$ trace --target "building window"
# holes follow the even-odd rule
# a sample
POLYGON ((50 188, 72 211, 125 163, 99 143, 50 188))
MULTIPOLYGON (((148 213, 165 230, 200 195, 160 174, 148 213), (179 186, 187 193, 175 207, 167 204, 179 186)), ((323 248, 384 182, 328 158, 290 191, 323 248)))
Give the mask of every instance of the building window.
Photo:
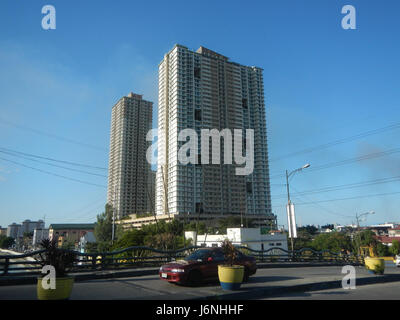
POLYGON ((194 77, 196 78, 200 78, 200 68, 198 67, 194 67, 194 77))
POLYGON ((243 98, 242 101, 242 106, 244 109, 248 109, 247 99, 245 98, 243 98))
POLYGON ((201 110, 196 109, 195 112, 195 120, 200 121, 202 120, 201 114, 201 110))
POLYGON ((252 182, 246 182, 246 187, 247 193, 252 193, 252 182))
POLYGON ((203 213, 203 206, 202 202, 196 202, 196 213, 203 213))

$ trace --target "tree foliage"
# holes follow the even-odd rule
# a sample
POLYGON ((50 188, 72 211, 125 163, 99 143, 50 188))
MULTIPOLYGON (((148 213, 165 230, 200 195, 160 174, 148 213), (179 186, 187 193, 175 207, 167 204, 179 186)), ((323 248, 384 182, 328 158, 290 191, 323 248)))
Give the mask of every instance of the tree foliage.
MULTIPOLYGON (((106 204, 104 212, 97 216, 97 222, 94 229, 94 235, 96 239, 96 249, 101 252, 109 251, 112 246, 112 225, 113 209, 110 204, 106 204)), ((116 240, 122 232, 121 227, 117 224, 115 224, 115 234, 114 236, 116 240)), ((92 248, 93 250, 93 245, 92 248)))
POLYGON ((389 248, 390 254, 394 255, 398 255, 400 252, 400 242, 397 240, 393 240, 392 242, 392 246, 389 248))
POLYGON ((15 239, 8 237, 4 235, 0 235, 0 248, 4 249, 8 249, 9 248, 15 243, 15 239))
POLYGON ((329 233, 325 233, 317 235, 311 243, 311 247, 316 250, 320 251, 321 250, 328 250, 334 252, 351 251, 352 247, 352 243, 350 237, 342 233, 336 232, 329 233))

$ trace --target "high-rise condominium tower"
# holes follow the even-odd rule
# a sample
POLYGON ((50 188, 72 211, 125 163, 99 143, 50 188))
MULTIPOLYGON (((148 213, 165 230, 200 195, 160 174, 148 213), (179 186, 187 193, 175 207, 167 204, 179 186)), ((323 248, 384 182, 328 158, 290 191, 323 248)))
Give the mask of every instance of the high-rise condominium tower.
MULTIPOLYGON (((203 218, 217 218, 223 215, 239 215, 256 217, 270 226, 275 226, 275 217, 272 213, 271 208, 266 125, 262 68, 244 66, 230 61, 227 57, 202 47, 195 52, 181 45, 175 45, 174 49, 167 53, 159 66, 158 155, 158 162, 156 184, 156 214, 185 215, 195 217, 199 214, 203 218), (254 169, 251 175, 235 175, 236 164, 223 164, 224 142, 221 138, 221 160, 218 164, 202 164, 200 155, 197 164, 181 165, 177 155, 179 148, 187 142, 178 140, 179 131, 187 128, 194 129, 200 139, 202 129, 231 129, 233 137, 233 129, 243 129, 243 155, 245 155, 245 129, 254 129, 254 169)), ((198 155, 201 150, 201 143, 199 138, 198 155)))
POLYGON ((107 202, 115 208, 116 212, 116 218, 120 218, 129 214, 150 212, 149 203, 149 193, 147 189, 150 171, 150 165, 146 159, 146 152, 151 142, 146 142, 146 136, 148 132, 152 127, 152 102, 143 100, 141 95, 131 93, 121 98, 112 108, 109 162, 108 190, 107 197, 107 202))

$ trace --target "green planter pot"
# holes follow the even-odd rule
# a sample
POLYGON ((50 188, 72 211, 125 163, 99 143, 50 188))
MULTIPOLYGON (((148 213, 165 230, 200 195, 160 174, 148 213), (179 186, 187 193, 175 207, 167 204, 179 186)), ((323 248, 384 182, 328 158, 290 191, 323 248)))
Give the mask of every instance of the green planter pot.
POLYGON ((242 281, 243 283, 244 271, 244 266, 235 265, 231 266, 223 265, 219 265, 218 268, 218 274, 221 286, 223 290, 237 290, 240 288, 242 281))
POLYGON ((66 300, 70 297, 74 281, 74 277, 70 277, 56 278, 56 289, 44 289, 42 286, 42 278, 38 277, 37 290, 37 296, 39 300, 66 300))

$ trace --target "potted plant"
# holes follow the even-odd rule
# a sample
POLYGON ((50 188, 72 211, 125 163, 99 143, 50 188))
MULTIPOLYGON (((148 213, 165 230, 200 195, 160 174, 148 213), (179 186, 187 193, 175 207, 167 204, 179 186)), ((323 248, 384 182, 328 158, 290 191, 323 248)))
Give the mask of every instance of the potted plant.
POLYGON ((385 261, 383 258, 379 258, 377 253, 377 249, 375 244, 371 244, 369 248, 369 255, 367 255, 364 259, 365 266, 366 268, 370 273, 383 275, 384 274, 385 266, 385 261))
POLYGON ((222 289, 227 290, 235 290, 239 289, 244 277, 244 266, 238 265, 233 265, 237 257, 237 250, 229 240, 225 239, 222 244, 222 248, 224 253, 225 261, 228 263, 225 265, 218 265, 218 274, 220 282, 222 289))
POLYGON ((75 253, 68 250, 57 248, 57 239, 56 237, 51 240, 47 239, 42 240, 40 244, 45 250, 44 252, 39 254, 39 260, 42 267, 47 266, 52 266, 55 270, 55 289, 45 289, 42 284, 43 276, 38 276, 37 291, 38 300, 65 300, 69 298, 71 293, 74 281, 74 278, 67 276, 67 272, 71 269, 76 258, 75 253))

